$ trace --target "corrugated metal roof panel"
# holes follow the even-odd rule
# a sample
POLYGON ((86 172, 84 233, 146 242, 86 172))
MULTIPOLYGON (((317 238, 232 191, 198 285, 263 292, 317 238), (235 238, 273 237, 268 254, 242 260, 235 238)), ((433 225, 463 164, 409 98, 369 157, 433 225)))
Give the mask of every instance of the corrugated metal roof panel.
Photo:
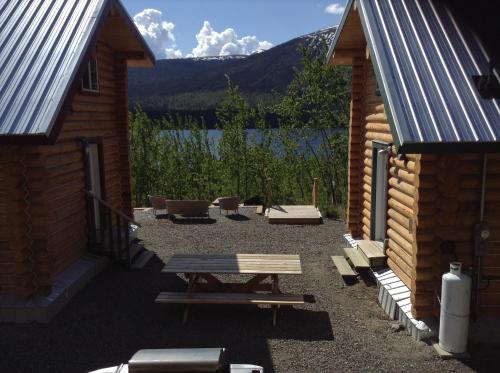
POLYGON ((424 152, 428 150, 438 151, 451 144, 494 144, 500 140, 500 99, 482 99, 471 76, 488 74, 489 58, 479 40, 468 27, 461 25, 451 12, 442 2, 430 0, 358 0, 360 15, 371 52, 376 72, 382 83, 385 98, 397 142, 403 152, 424 152))
POLYGON ((84 0, 62 1, 0 0, 0 135, 48 135, 52 127, 79 67, 104 9, 107 0, 84 0))

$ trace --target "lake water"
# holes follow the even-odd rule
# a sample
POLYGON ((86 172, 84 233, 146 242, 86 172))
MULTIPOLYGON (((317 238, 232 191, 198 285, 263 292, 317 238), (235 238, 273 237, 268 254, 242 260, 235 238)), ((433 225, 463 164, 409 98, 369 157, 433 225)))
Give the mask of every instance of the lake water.
MULTIPOLYGON (((209 140, 214 151, 217 155, 218 146, 223 134, 223 130, 215 129, 208 129, 209 140)), ((309 143, 312 147, 316 148, 321 145, 323 140, 319 131, 309 130, 307 133, 309 143)), ((261 130, 257 129, 247 129, 247 142, 251 143, 255 137, 255 141, 260 142, 262 141, 262 134, 261 130)), ((299 148, 304 151, 307 150, 308 145, 304 139, 298 140, 299 144, 299 148)), ((279 151, 281 147, 280 141, 277 139, 272 147, 277 151, 279 151)), ((181 130, 181 136, 185 137, 189 137, 191 130, 181 130)), ((330 129, 327 131, 331 134, 341 132, 347 130, 339 129, 330 129)), ((272 131, 278 131, 278 129, 272 129, 272 131)))

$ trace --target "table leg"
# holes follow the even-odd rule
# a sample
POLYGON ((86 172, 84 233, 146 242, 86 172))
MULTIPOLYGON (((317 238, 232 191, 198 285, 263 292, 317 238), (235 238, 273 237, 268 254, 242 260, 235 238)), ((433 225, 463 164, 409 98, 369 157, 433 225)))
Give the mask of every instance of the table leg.
MULTIPOLYGON (((275 274, 271 276, 272 280, 272 292, 273 294, 277 294, 280 293, 279 286, 279 282, 278 275, 275 274)), ((276 326, 278 309, 279 309, 279 305, 274 305, 272 306, 273 314, 273 326, 276 326)))
MULTIPOLYGON (((188 275, 187 273, 188 281, 187 293, 190 294, 195 288, 198 276, 195 274, 189 273, 188 275)), ((186 304, 183 316, 183 323, 184 325, 187 321, 191 307, 191 304, 186 304)))

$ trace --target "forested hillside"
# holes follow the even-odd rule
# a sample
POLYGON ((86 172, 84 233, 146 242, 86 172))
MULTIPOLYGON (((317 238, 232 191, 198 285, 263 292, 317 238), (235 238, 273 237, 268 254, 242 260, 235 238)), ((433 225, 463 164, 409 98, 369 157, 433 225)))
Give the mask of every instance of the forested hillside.
POLYGON ((334 27, 300 37, 274 47, 266 51, 248 56, 213 57, 199 58, 158 60, 155 68, 147 69, 129 69, 129 102, 132 110, 139 103, 145 112, 154 117, 159 117, 168 112, 177 111, 193 113, 195 117, 202 115, 210 122, 216 107, 221 104, 226 96, 227 82, 225 75, 228 75, 239 88, 241 94, 252 107, 259 102, 266 104, 276 103, 284 92, 294 77, 294 68, 301 68, 301 46, 314 46, 325 40, 327 43, 332 40, 335 31, 334 27))

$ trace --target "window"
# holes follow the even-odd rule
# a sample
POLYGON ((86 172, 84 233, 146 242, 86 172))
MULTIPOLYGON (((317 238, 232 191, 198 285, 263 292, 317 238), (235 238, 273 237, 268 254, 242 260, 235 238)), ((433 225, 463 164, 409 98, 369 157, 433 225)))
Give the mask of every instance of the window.
POLYGON ((95 58, 91 58, 91 59, 88 63, 83 76, 82 81, 82 91, 91 92, 99 92, 98 76, 97 65, 97 61, 95 58))

